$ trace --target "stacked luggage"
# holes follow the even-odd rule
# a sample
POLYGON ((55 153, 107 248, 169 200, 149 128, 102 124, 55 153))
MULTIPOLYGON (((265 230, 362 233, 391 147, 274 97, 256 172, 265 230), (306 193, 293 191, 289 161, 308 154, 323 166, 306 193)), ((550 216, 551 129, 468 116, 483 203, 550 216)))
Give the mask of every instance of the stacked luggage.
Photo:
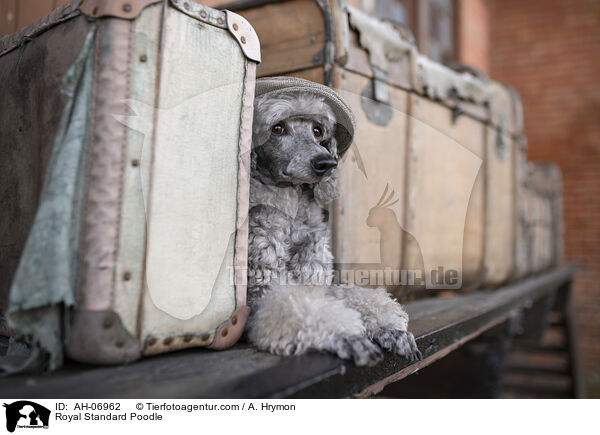
POLYGON ((341 195, 329 211, 339 281, 386 286, 400 297, 411 291, 465 290, 499 286, 555 266, 562 261, 561 172, 553 165, 527 163, 521 102, 516 91, 465 65, 443 66, 420 54, 405 28, 370 16, 340 0, 242 1, 143 0, 123 6, 117 1, 73 0, 38 22, 0 40, 0 79, 4 111, 0 111, 1 185, 8 209, 0 218, 0 313, 6 311, 21 333, 31 336, 41 352, 13 370, 42 361, 48 369, 61 365, 63 343, 72 358, 85 362, 122 363, 147 355, 194 346, 228 347, 240 337, 248 312, 245 302, 249 161, 254 83, 256 76, 292 75, 335 87, 353 109, 357 119, 355 142, 338 165, 341 195))
MULTIPOLYGON (((277 1, 241 2, 244 8, 236 11, 250 21, 261 39, 263 59, 258 71, 259 76, 292 75, 324 83, 338 90, 352 107, 357 118, 357 133, 353 146, 340 165, 341 198, 334 203, 332 217, 334 254, 342 280, 373 272, 380 277, 390 271, 400 271, 400 279, 385 285, 402 295, 409 289, 469 289, 498 286, 556 265, 561 261, 560 202, 560 172, 546 164, 543 177, 527 163, 522 108, 518 94, 510 86, 491 80, 476 69, 462 65, 446 66, 432 61, 419 53, 409 33, 401 26, 372 17, 340 0, 277 1)), ((236 7, 231 2, 214 0, 215 7, 236 7)))

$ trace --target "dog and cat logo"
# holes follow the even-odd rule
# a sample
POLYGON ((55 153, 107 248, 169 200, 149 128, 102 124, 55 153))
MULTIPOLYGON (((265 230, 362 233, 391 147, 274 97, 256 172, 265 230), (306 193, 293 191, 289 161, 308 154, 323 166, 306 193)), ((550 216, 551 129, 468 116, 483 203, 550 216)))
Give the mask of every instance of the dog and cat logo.
POLYGON ((31 401, 22 400, 8 404, 4 403, 6 418, 6 429, 11 433, 15 431, 15 429, 29 429, 48 428, 51 411, 43 406, 31 401))

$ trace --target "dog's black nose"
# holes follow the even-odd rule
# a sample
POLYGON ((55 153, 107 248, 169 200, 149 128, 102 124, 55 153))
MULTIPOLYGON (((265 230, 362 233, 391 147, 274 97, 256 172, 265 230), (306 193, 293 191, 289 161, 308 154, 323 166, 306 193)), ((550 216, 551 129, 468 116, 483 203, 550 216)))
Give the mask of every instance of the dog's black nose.
POLYGON ((313 170, 316 174, 320 176, 325 174, 329 170, 337 166, 337 161, 329 156, 320 156, 312 159, 311 164, 313 170))

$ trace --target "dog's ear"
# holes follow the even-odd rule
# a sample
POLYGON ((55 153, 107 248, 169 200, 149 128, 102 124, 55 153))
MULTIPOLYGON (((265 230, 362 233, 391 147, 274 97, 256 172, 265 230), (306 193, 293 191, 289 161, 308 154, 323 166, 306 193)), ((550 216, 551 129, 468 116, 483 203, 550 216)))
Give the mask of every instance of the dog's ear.
POLYGON ((337 169, 334 169, 329 179, 320 182, 315 184, 313 191, 315 200, 319 206, 323 208, 327 208, 328 204, 340 196, 340 192, 338 186, 338 174, 337 169))
POLYGON ((334 136, 336 144, 336 151, 338 156, 341 157, 344 155, 349 148, 352 142, 353 137, 348 128, 340 123, 336 123, 335 132, 334 136))

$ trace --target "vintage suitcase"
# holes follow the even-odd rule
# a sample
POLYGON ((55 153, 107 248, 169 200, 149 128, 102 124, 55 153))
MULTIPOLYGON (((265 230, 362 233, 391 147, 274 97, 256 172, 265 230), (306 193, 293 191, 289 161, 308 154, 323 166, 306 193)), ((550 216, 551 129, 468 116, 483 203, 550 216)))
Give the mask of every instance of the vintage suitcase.
POLYGON ((528 252, 528 272, 540 272, 551 267, 561 264, 563 260, 562 195, 561 173, 558 167, 552 164, 539 162, 529 162, 527 166, 528 171, 524 194, 524 200, 525 208, 524 219, 526 223, 526 236, 528 252))
POLYGON ((328 84, 339 91, 352 107, 357 118, 355 143, 340 165, 341 198, 334 203, 332 211, 333 245, 336 262, 343 278, 370 276, 366 282, 375 285, 386 282, 391 290, 425 288, 471 288, 483 285, 498 285, 514 277, 517 232, 519 175, 524 161, 521 106, 517 95, 509 88, 469 68, 458 66, 452 69, 436 63, 419 54, 405 29, 369 16, 340 0, 320 1, 315 0, 242 2, 234 4, 225 0, 209 0, 210 4, 221 7, 244 7, 237 11, 254 26, 263 44, 263 57, 258 76, 292 75, 328 84))
POLYGON ((490 84, 490 112, 491 122, 488 127, 487 156, 486 162, 487 178, 487 203, 485 253, 485 273, 484 284, 488 286, 497 286, 510 280, 523 277, 527 272, 525 254, 525 238, 522 232, 520 217, 524 186, 526 178, 526 142, 523 132, 523 113, 520 98, 517 92, 507 84, 493 81, 490 84))
POLYGON ((260 58, 259 38, 246 20, 232 12, 215 10, 193 1, 134 1, 128 2, 86 0, 70 2, 33 25, 0 40, 0 81, 3 109, 0 113, 0 172, 5 211, 0 218, 0 250, 2 269, 0 300, 18 333, 32 337, 34 350, 22 366, 42 363, 51 370, 61 364, 63 343, 70 357, 82 362, 124 363, 146 355, 194 346, 224 349, 240 337, 249 311, 246 305, 247 218, 249 179, 249 158, 256 65, 260 58))

